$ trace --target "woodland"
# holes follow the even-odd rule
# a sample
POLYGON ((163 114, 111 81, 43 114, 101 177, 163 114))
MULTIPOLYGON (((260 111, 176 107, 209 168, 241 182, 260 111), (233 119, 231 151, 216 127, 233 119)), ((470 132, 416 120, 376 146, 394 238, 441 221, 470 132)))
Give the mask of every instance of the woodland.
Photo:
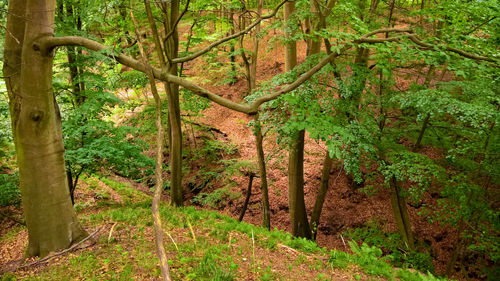
POLYGON ((0 236, 0 280, 449 280, 500 280, 500 1, 493 0, 71 0, 0 0, 0 236))

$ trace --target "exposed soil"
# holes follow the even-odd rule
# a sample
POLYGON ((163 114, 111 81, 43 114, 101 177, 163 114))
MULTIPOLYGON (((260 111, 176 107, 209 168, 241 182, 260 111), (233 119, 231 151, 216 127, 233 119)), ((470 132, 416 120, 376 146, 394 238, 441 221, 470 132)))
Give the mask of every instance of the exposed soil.
MULTIPOLYGON (((390 204, 389 192, 378 182, 378 191, 373 197, 351 188, 351 182, 339 163, 332 170, 327 197, 323 207, 317 240, 318 244, 330 249, 349 250, 347 242, 341 234, 346 229, 362 226, 369 221, 376 221, 382 225, 386 231, 397 232, 397 228, 390 204)), ((290 218, 288 213, 287 178, 287 152, 282 149, 276 152, 277 146, 274 138, 271 136, 264 139, 265 153, 277 153, 267 164, 271 216, 271 227, 291 231, 290 218)), ((218 129, 226 133, 231 142, 238 145, 240 159, 256 159, 255 140, 250 129, 246 125, 252 118, 244 114, 233 111, 213 103, 210 108, 204 111, 202 116, 198 121, 218 129)), ((414 206, 408 205, 413 231, 417 239, 429 245, 437 274, 443 274, 457 235, 454 229, 443 227, 435 223, 430 224, 426 217, 418 215, 422 205, 414 206)), ((309 216, 313 208, 320 182, 322 163, 326 149, 324 145, 306 137, 304 171, 305 191, 305 201, 309 216)), ((275 75, 284 72, 284 61, 283 48, 279 45, 274 45, 273 50, 268 52, 265 47, 260 47, 259 54, 257 80, 261 81, 269 79, 275 75)), ((216 86, 204 84, 211 91, 234 101, 241 102, 248 90, 244 78, 239 80, 233 85, 216 86)), ((252 191, 252 195, 244 221, 258 225, 262 222, 260 180, 256 177, 252 191)), ((424 68, 417 73, 411 73, 407 70, 401 70, 401 74, 397 79, 399 88, 407 88, 412 79, 424 79, 428 69, 424 68)), ((240 215, 244 197, 237 201, 229 203, 221 212, 236 218, 240 215)), ((236 190, 245 195, 249 178, 236 176, 232 179, 237 182, 236 190)), ((434 159, 441 158, 440 153, 431 147, 422 147, 420 152, 434 159)), ((299 42, 297 50, 299 63, 305 59, 306 48, 304 42, 299 42)), ((431 204, 435 203, 437 193, 428 192, 424 197, 423 204, 431 204)), ((198 77, 203 76, 199 72, 200 62, 196 62, 196 69, 189 69, 185 73, 198 77)), ((440 72, 435 75, 442 79, 450 78, 450 74, 445 76, 440 72)), ((453 276, 463 280, 463 276, 453 276)), ((252 44, 248 42, 247 49, 252 44)), ((219 82, 220 77, 214 77, 219 82)))

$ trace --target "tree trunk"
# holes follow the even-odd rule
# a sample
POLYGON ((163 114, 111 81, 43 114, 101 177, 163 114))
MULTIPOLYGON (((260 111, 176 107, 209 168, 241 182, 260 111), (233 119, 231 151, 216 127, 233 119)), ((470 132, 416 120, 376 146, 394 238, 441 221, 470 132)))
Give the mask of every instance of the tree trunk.
POLYGON ((20 185, 24 214, 28 230, 29 242, 27 252, 28 256, 44 256, 54 251, 67 248, 73 243, 84 238, 87 234, 78 221, 71 203, 65 167, 60 115, 58 113, 52 88, 53 53, 41 53, 35 40, 43 36, 53 36, 55 0, 34 0, 32 1, 10 1, 7 22, 7 32, 4 55, 5 59, 4 72, 9 93, 12 123, 20 176, 20 185))
POLYGON ((333 159, 329 156, 329 152, 327 150, 323 164, 321 180, 320 185, 311 217, 310 222, 310 226, 312 233, 313 239, 316 239, 317 229, 319 225, 320 221, 321 213, 328 189, 330 176, 330 171, 333 165, 333 159))
MULTIPOLYGON (((168 120, 169 124, 168 133, 170 154, 171 190, 171 203, 175 206, 183 206, 182 175, 182 136, 179 97, 179 85, 166 82, 164 84, 167 95, 168 113, 168 120)), ((164 42, 164 47, 161 44, 151 10, 149 1, 144 0, 144 2, 148 18, 153 34, 156 49, 160 62, 161 68, 176 76, 178 75, 177 64, 166 63, 165 56, 170 59, 177 57, 179 44, 177 28, 175 25, 179 12, 179 0, 170 1, 170 13, 168 16, 165 2, 161 4, 165 12, 165 32, 168 36, 173 28, 172 34, 164 42)))
POLYGON ((312 238, 307 217, 304 196, 303 159, 304 161, 304 142, 305 130, 302 130, 297 133, 291 145, 289 153, 288 180, 288 185, 289 209, 291 217, 292 229, 292 234, 295 236, 310 239, 312 238))
POLYGON ((391 196, 390 194, 392 208, 400 234, 402 235, 403 239, 407 246, 410 250, 414 250, 414 239, 412 231, 407 207, 405 198, 400 194, 401 192, 400 186, 396 179, 393 176, 390 181, 391 191, 391 196))
POLYGON ((263 215, 263 226, 269 230, 270 230, 271 226, 270 221, 270 213, 268 188, 267 175, 266 167, 265 158, 263 147, 263 139, 261 127, 258 114, 253 117, 256 123, 254 134, 256 139, 256 144, 258 160, 259 171, 261 182, 262 203, 263 215))
MULTIPOLYGON (((179 92, 179 85, 171 83, 167 83, 168 110, 171 134, 170 156, 171 164, 171 204, 175 206, 183 206, 182 175, 182 134, 180 113, 179 92)), ((179 15, 179 0, 174 0, 170 2, 170 30, 174 29, 172 34, 168 40, 167 48, 165 50, 170 58, 176 58, 178 55, 179 39, 176 25, 174 26, 179 15)), ((177 64, 176 63, 168 65, 168 70, 170 74, 177 76, 178 74, 177 64)))
MULTIPOLYGON (((292 226, 292 235, 300 237, 311 238, 311 234, 307 217, 304 199, 303 161, 304 153, 304 141, 305 131, 303 130, 297 132, 291 142, 289 152, 288 175, 288 187, 289 209, 292 226)), ((290 71, 295 67, 297 62, 296 47, 296 42, 290 42, 286 44, 285 55, 285 71, 290 71)), ((295 10, 295 1, 289 1, 284 4, 285 21, 289 20, 291 15, 295 10)), ((285 36, 290 37, 293 35, 288 32, 285 36)))
POLYGON ((242 210, 238 219, 239 222, 243 222, 242 221, 247 210, 251 195, 252 191, 252 187, 253 179, 255 176, 255 174, 254 173, 250 173, 249 178, 249 182, 248 186, 245 200, 243 205, 242 210))
MULTIPOLYGON (((148 80, 150 84, 155 103, 155 124, 157 131, 155 142, 156 142, 155 169, 155 189, 152 204, 152 215, 154 224, 155 238, 155 244, 158 258, 160 259, 160 265, 163 281, 170 281, 171 279, 169 266, 163 239, 163 231, 161 219, 160 208, 161 196, 163 189, 163 178, 162 174, 163 156, 164 132, 162 124, 162 102, 156 86, 156 81, 150 67, 147 73, 148 80)), ((130 14, 134 27, 141 57, 146 69, 149 67, 139 32, 132 10, 130 14)))
MULTIPOLYGON (((256 89, 257 64, 260 38, 258 36, 260 32, 261 28, 259 22, 255 28, 255 34, 253 38, 253 51, 251 56, 250 73, 249 71, 250 86, 249 93, 254 90, 256 89)), ((262 9, 264 0, 257 0, 257 12, 260 17, 262 13, 262 9)))

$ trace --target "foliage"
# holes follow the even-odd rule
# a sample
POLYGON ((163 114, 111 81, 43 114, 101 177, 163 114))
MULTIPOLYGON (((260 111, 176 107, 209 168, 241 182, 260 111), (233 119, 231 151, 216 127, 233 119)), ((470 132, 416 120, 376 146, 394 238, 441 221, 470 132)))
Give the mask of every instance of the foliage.
POLYGON ((13 174, 0 174, 0 207, 8 206, 13 205, 19 206, 21 202, 21 196, 19 188, 19 181, 18 172, 13 174))
POLYGON ((402 251, 405 247, 403 242, 399 233, 388 233, 384 232, 380 229, 380 225, 375 222, 369 222, 363 227, 350 229, 344 233, 345 237, 349 237, 354 241, 376 247, 382 249, 384 255, 394 266, 407 268, 408 267, 417 269, 423 272, 434 272, 434 268, 430 254, 422 252, 410 252, 402 251))
POLYGON ((241 194, 231 191, 229 187, 222 187, 224 188, 219 188, 210 193, 202 192, 192 198, 192 203, 207 206, 214 208, 219 208, 221 204, 227 201, 231 201, 241 197, 241 194))

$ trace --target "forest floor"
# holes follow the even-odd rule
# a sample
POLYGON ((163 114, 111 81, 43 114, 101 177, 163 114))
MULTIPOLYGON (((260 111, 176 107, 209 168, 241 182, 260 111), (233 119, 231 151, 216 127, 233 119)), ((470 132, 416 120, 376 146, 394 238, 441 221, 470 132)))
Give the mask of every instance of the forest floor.
MULTIPOLYGON (((410 280, 434 280, 417 272, 404 269, 395 269, 384 261, 369 247, 357 248, 357 255, 350 255, 340 251, 330 251, 306 240, 293 238, 290 234, 278 231, 270 232, 262 228, 240 222, 216 212, 193 207, 173 208, 164 203, 160 209, 164 226, 164 237, 173 280, 410 280)), ((24 250, 27 245, 27 232, 25 227, 9 220, 2 221, 2 235, 0 239, 0 280, 159 280, 160 273, 154 247, 154 235, 150 210, 151 196, 137 189, 136 184, 125 178, 84 177, 75 195, 78 202, 75 206, 79 219, 88 232, 94 234, 91 239, 79 244, 71 251, 58 255, 51 255, 47 261, 36 258, 24 259, 24 250)), ((16 218, 20 213, 13 210, 16 218)))

